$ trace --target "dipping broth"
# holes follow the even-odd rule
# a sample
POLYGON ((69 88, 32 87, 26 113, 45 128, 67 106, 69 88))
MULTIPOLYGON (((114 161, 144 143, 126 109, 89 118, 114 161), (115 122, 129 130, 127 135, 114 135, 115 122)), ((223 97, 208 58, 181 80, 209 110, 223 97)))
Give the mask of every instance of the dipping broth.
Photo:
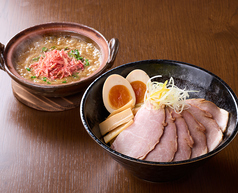
MULTIPOLYGON (((70 35, 47 35, 34 41, 25 49, 20 53, 17 62, 16 69, 19 74, 26 79, 36 83, 45 84, 61 84, 73 82, 78 81, 85 78, 89 76, 94 72, 100 67, 101 58, 101 54, 98 48, 94 44, 70 35), (32 67, 39 61, 41 56, 42 60, 49 53, 54 51, 57 52, 61 51, 68 54, 68 56, 76 61, 80 61, 83 67, 75 72, 71 69, 72 74, 65 76, 61 76, 62 72, 58 72, 59 76, 52 77, 41 74, 32 67)), ((40 65, 42 64, 38 64, 38 69, 40 65)), ((51 67, 48 69, 47 70, 51 69, 51 67)))

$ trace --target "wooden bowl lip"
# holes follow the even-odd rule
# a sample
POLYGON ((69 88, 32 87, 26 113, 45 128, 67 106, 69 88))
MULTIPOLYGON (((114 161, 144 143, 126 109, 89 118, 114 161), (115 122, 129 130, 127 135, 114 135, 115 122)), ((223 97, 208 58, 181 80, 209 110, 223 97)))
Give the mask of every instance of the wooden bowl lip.
POLYGON ((68 88, 74 86, 85 84, 92 81, 106 70, 108 62, 110 55, 110 50, 108 42, 104 36, 99 32, 93 28, 82 24, 71 22, 50 22, 48 23, 44 23, 32 26, 21 31, 14 36, 8 43, 4 51, 5 70, 10 76, 14 80, 20 84, 32 89, 43 89, 46 91, 51 91, 51 90, 68 88), (32 82, 20 76, 15 69, 12 61, 11 57, 16 48, 18 44, 25 40, 29 36, 36 36, 45 32, 50 32, 48 31, 59 32, 69 32, 84 36, 90 39, 94 42, 99 46, 101 50, 101 54, 104 55, 99 68, 93 73, 89 76, 84 79, 77 81, 68 83, 52 85, 46 85, 32 82), (78 31, 83 32, 78 34, 78 31))
POLYGON ((155 63, 169 63, 182 66, 189 66, 193 68, 198 69, 204 72, 209 74, 215 78, 220 81, 220 83, 224 85, 231 95, 236 105, 236 112, 238 112, 238 99, 234 92, 222 79, 211 72, 205 69, 192 64, 187 63, 173 60, 155 59, 151 60, 142 60, 124 64, 120 66, 114 68, 104 73, 94 80, 88 87, 85 91, 82 97, 80 107, 80 115, 83 125, 85 128, 87 132, 94 141, 105 150, 116 160, 120 160, 128 162, 150 166, 160 167, 164 166, 168 167, 169 166, 180 166, 188 164, 193 164, 200 161, 210 158, 218 153, 228 146, 238 133, 238 115, 237 113, 236 119, 236 123, 234 129, 234 130, 231 135, 227 138, 225 142, 221 144, 212 151, 208 153, 198 157, 187 160, 171 162, 159 162, 147 161, 134 158, 128 156, 120 153, 112 149, 100 140, 91 130, 86 120, 86 118, 84 112, 84 108, 87 96, 94 85, 98 80, 105 76, 109 73, 119 68, 127 68, 132 64, 155 63))

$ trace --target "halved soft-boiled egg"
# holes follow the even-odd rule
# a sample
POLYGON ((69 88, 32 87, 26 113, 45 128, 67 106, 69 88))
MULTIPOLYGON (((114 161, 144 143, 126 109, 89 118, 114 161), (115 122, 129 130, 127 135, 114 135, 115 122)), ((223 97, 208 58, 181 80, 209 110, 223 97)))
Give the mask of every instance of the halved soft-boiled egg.
POLYGON ((136 104, 143 103, 144 101, 144 95, 146 91, 146 85, 148 80, 150 79, 146 72, 142 71, 144 70, 137 69, 135 70, 134 70, 127 75, 126 79, 131 85, 135 93, 136 99, 136 104))
POLYGON ((102 91, 104 106, 105 104, 106 109, 111 113, 116 110, 120 108, 126 104, 131 100, 133 99, 134 103, 133 105, 135 105, 136 98, 135 95, 134 91, 130 83, 123 77, 117 74, 113 74, 107 78, 103 86, 103 93, 102 91))

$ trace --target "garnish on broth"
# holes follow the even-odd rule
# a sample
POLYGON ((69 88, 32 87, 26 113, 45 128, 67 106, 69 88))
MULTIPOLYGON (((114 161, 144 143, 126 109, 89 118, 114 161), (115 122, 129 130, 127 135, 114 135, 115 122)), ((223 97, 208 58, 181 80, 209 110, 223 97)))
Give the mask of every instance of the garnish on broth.
POLYGON ((46 52, 44 57, 40 57, 38 61, 30 65, 30 68, 34 70, 36 77, 46 77, 52 80, 66 78, 64 77, 72 76, 74 72, 75 73, 79 72, 84 69, 84 66, 81 60, 74 59, 76 58, 74 57, 70 57, 67 51, 61 50, 62 51, 56 50, 55 50, 47 52, 47 48, 44 47, 44 51, 46 52))
POLYGON ((78 81, 83 79, 89 76, 93 73, 99 68, 101 60, 101 53, 99 49, 90 41, 85 41, 79 38, 73 36, 67 35, 47 35, 42 37, 36 38, 28 47, 23 49, 19 56, 17 63, 16 69, 19 74, 24 78, 33 82, 43 84, 63 84, 78 81), (46 77, 47 81, 43 78, 46 77))

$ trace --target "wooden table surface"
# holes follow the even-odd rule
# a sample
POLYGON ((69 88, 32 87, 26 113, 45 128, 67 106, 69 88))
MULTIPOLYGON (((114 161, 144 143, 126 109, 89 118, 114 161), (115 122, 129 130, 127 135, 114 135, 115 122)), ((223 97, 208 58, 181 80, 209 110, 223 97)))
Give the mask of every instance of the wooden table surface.
MULTIPOLYGON (((14 97, 11 86, 11 80, 7 73, 0 70, 0 193, 17 192, 93 192, 107 193, 118 192, 133 192, 137 193, 154 192, 172 193, 179 192, 214 192, 219 193, 227 192, 232 193, 238 190, 237 178, 238 174, 238 137, 236 137, 228 147, 197 170, 191 175, 177 181, 165 183, 149 183, 136 178, 118 164, 90 138, 82 125, 79 115, 79 108, 60 112, 44 112, 33 109, 21 103, 14 97)), ((212 72, 224 80, 238 96, 238 0, 232 0, 137 0, 123 0, 119 1, 105 0, 63 0, 0 0, 0 42, 6 45, 9 40, 18 32, 33 25, 46 22, 61 21, 77 22, 94 28, 100 32, 109 40, 114 37, 118 38, 120 42, 120 48, 113 67, 135 61, 149 59, 166 59, 182 61, 196 65, 212 72)))

